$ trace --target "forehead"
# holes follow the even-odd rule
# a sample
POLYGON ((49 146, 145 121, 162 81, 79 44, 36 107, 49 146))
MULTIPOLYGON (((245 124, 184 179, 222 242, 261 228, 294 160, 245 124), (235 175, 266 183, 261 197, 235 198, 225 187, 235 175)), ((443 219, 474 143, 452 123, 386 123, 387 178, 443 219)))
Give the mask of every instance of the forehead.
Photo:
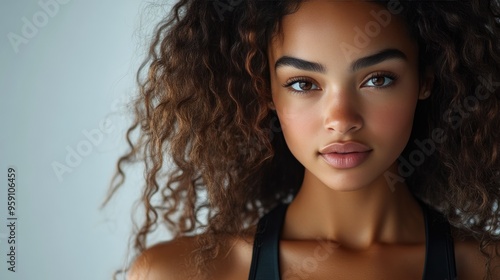
POLYGON ((313 0, 302 2, 298 10, 291 14, 284 16, 280 24, 281 30, 271 41, 269 47, 270 60, 275 60, 284 55, 291 55, 314 61, 323 61, 326 54, 338 63, 348 63, 359 57, 365 56, 386 48, 396 48, 404 52, 410 61, 416 60, 417 47, 416 42, 411 38, 404 22, 395 12, 394 7, 386 7, 380 4, 358 1, 313 0))

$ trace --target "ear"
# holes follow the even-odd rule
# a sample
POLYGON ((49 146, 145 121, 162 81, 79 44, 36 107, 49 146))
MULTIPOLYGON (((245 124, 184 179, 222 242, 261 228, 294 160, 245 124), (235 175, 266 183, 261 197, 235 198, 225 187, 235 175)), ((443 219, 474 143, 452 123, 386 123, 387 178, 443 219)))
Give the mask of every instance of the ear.
POLYGON ((421 77, 420 82, 419 95, 419 99, 422 100, 427 99, 431 94, 431 92, 433 87, 434 79, 434 73, 428 68, 426 68, 426 69, 423 76, 421 77))
POLYGON ((275 102, 270 101, 268 104, 268 109, 271 109, 269 110, 275 111, 276 109, 274 103, 275 102))

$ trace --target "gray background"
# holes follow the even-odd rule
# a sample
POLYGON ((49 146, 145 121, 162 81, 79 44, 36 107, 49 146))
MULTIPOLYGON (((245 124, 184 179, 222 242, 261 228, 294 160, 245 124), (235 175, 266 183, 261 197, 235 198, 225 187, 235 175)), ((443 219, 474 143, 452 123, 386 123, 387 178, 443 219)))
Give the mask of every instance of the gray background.
MULTIPOLYGON (((132 228, 131 219, 133 203, 139 195, 143 171, 139 169, 130 170, 125 186, 102 212, 98 208, 105 196, 117 159, 127 148, 123 135, 131 120, 126 114, 126 104, 135 90, 135 73, 145 54, 144 44, 160 16, 169 11, 169 5, 161 6, 148 5, 146 1, 125 1, 69 0, 13 1, 1 0, 0 5, 0 253, 0 279, 111 279, 112 272, 128 262, 127 245, 132 228), (7 226, 7 169, 10 165, 16 167, 16 232, 16 273, 7 271, 8 230, 7 226), (11 40, 12 33, 25 38, 17 47, 11 40), (66 166, 66 170, 55 171, 54 166, 66 166), (53 3, 49 10, 40 3, 53 3), (36 26, 29 31, 29 24, 36 26)), ((152 237, 151 242, 169 238, 161 232, 152 237)))

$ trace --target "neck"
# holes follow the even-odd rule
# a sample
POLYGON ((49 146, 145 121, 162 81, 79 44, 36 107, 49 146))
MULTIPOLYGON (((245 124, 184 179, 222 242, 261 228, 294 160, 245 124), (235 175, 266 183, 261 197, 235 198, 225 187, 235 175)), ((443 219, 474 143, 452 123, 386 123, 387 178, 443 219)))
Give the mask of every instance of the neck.
POLYGON ((354 249, 365 249, 377 244, 412 243, 418 243, 425 242, 424 225, 421 208, 404 183, 400 183, 392 188, 388 186, 387 181, 383 177, 369 185, 354 191, 336 191, 326 186, 306 170, 303 183, 299 192, 288 208, 282 234, 282 239, 295 240, 315 240, 319 239, 337 242, 341 246, 354 249))

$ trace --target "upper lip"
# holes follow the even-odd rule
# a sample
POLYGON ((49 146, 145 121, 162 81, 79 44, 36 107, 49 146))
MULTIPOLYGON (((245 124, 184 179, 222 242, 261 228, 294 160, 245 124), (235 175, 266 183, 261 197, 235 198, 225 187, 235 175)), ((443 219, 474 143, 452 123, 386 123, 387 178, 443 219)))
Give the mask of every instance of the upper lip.
POLYGON ((348 142, 337 142, 329 144, 318 151, 322 154, 335 153, 347 153, 362 152, 366 152, 372 150, 367 146, 358 142, 350 141, 348 142))

